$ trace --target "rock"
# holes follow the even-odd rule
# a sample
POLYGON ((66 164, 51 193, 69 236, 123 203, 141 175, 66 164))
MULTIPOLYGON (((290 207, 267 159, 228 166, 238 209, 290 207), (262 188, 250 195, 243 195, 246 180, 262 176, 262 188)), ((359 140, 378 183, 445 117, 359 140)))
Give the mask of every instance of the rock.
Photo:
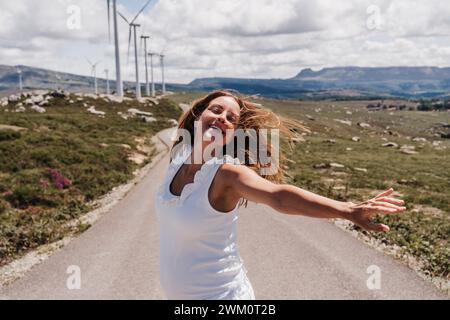
POLYGON ((132 149, 130 145, 126 144, 118 144, 118 146, 120 146, 126 149, 130 149, 131 150, 132 149))
POLYGON ((332 168, 344 168, 345 166, 341 164, 333 162, 332 162, 328 165, 332 168))
POLYGON ((321 112, 323 110, 320 108, 316 108, 315 111, 317 113, 321 112))
POLYGON ((318 164, 314 164, 313 167, 315 169, 326 169, 330 167, 329 164, 324 163, 320 163, 318 164))
POLYGON ((100 143, 99 146, 103 148, 105 148, 109 146, 108 144, 104 143, 100 143))
POLYGON ((85 107, 89 106, 85 103, 83 103, 83 106, 85 107))
POLYGON ((174 119, 169 119, 169 121, 168 119, 169 123, 173 124, 174 126, 178 126, 178 121, 174 119))
POLYGON ((47 106, 49 103, 49 101, 45 100, 41 102, 40 101, 39 106, 47 106))
POLYGON ((38 104, 43 101, 44 101, 44 97, 41 95, 37 95, 39 96, 32 96, 31 98, 31 102, 32 100, 33 104, 38 104))
POLYGON ((95 106, 91 106, 91 107, 87 109, 89 113, 90 112, 92 114, 93 114, 103 117, 105 116, 105 112, 101 111, 95 110, 95 106))
POLYGON ((360 137, 356 136, 354 136, 353 138, 352 136, 352 141, 357 142, 361 141, 360 140, 360 137))
POLYGON ((16 102, 20 100, 20 97, 15 95, 11 95, 8 97, 8 101, 11 102, 16 102))
POLYGON ((416 154, 419 152, 415 151, 415 147, 410 145, 402 145, 400 149, 401 152, 405 154, 412 155, 412 154, 416 154))
POLYGON ((334 144, 336 143, 336 140, 334 139, 329 139, 324 141, 327 143, 334 144))
POLYGON ((151 102, 151 103, 156 105, 159 104, 159 101, 153 98, 149 97, 143 97, 139 99, 138 98, 138 102, 142 104, 146 103, 151 102))
POLYGON ((69 101, 70 104, 74 104, 75 102, 72 100, 69 101))
POLYGON ((140 111, 140 110, 134 108, 130 108, 129 110, 128 108, 128 112, 134 115, 138 115, 147 116, 151 117, 153 114, 149 112, 140 111))
POLYGON ((351 115, 352 115, 352 112, 350 111, 346 111, 346 114, 351 115))
POLYGON ((427 142, 427 139, 422 137, 416 137, 412 139, 412 141, 419 142, 427 142))
POLYGON ((17 105, 16 103, 16 108, 24 106, 23 105, 23 103, 18 103, 17 105))
POLYGON ((384 147, 392 147, 397 148, 398 146, 398 144, 393 142, 388 142, 381 145, 384 147))
POLYGON ((152 117, 142 116, 142 120, 147 123, 154 122, 158 121, 157 120, 156 118, 152 117))
POLYGON ((48 90, 35 90, 31 93, 33 93, 33 95, 40 96, 44 96, 50 93, 49 92, 48 90))
POLYGON ((363 122, 358 122, 357 125, 363 128, 367 128, 371 127, 370 124, 363 122))
POLYGON ((25 112, 26 111, 25 107, 21 106, 19 107, 14 111, 17 112, 25 112))
POLYGON ((367 173, 368 170, 365 168, 361 168, 355 167, 354 170, 362 172, 367 173))
POLYGON ((351 126, 352 124, 352 122, 348 120, 334 119, 336 121, 340 123, 345 124, 351 126))
POLYGON ((84 100, 80 97, 79 96, 76 100, 79 102, 83 101, 84 100))
POLYGON ((99 97, 98 96, 94 94, 86 93, 88 94, 84 94, 84 97, 91 98, 95 100, 99 97))
POLYGON ((353 149, 349 147, 348 148, 347 146, 346 151, 352 151, 353 149))
POLYGON ((36 105, 32 105, 34 106, 31 106, 31 109, 39 113, 45 113, 46 111, 46 109, 36 105))
POLYGON ((27 98, 24 102, 24 104, 30 105, 34 105, 34 103, 32 99, 31 98, 27 98))
POLYGON ((54 92, 50 93, 50 96, 54 98, 65 98, 66 96, 66 94, 64 92, 60 91, 52 91, 54 92))
POLYGON ((119 96, 111 95, 106 95, 106 97, 110 102, 121 103, 123 102, 123 98, 119 96))
POLYGON ((410 155, 417 154, 418 152, 413 150, 407 149, 402 149, 401 151, 402 153, 410 155))
POLYGON ((5 107, 8 106, 8 102, 9 104, 8 100, 5 100, 1 102, 0 105, 1 107, 5 107))

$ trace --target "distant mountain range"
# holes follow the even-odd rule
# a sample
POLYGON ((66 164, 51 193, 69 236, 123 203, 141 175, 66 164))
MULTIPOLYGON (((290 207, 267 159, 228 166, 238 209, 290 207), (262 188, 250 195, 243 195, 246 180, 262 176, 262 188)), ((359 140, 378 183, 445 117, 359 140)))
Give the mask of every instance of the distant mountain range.
POLYGON ((232 88, 244 92, 252 94, 260 93, 262 95, 277 97, 279 96, 296 98, 315 97, 359 97, 390 96, 410 98, 418 98, 437 97, 444 98, 449 96, 450 90, 450 68, 426 67, 375 67, 371 68, 359 67, 335 67, 314 71, 310 69, 304 69, 293 78, 285 79, 250 79, 228 78, 203 78, 192 81, 189 86, 194 88, 211 90, 217 88, 232 88))
MULTIPOLYGON (((246 94, 257 94, 268 97, 277 98, 359 98, 382 97, 425 98, 450 98, 450 68, 428 67, 334 67, 314 71, 308 68, 300 71, 296 76, 286 79, 255 79, 233 78, 199 78, 188 84, 166 84, 168 90, 199 91, 207 91, 220 88, 233 89, 246 94)), ((23 81, 25 89, 61 88, 71 91, 93 91, 93 77, 78 75, 25 66, 19 66, 22 71, 23 81)), ((16 91, 18 86, 18 75, 15 67, 11 66, 0 65, 0 91, 16 91)), ((99 91, 105 91, 106 81, 99 77, 98 81, 99 91)), ((134 89, 134 82, 125 82, 124 87, 134 89)), ((115 88, 115 81, 110 81, 111 88, 115 88)))

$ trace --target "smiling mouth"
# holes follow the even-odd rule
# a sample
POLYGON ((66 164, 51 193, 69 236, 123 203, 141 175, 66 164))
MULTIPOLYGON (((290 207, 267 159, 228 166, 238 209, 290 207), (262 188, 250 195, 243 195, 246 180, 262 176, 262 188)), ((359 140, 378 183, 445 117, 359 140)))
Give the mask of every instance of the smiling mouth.
POLYGON ((223 134, 224 134, 224 131, 219 127, 213 124, 211 124, 210 123, 209 128, 213 129, 218 130, 223 134))

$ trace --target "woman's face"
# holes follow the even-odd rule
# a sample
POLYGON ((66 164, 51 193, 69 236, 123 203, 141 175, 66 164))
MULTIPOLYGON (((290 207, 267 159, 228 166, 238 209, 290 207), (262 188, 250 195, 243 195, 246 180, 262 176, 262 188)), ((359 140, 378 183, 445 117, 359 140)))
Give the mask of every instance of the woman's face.
POLYGON ((233 97, 227 96, 221 96, 211 101, 207 108, 202 112, 200 119, 202 127, 202 136, 210 139, 219 133, 222 137, 224 145, 230 142, 234 135, 234 131, 238 126, 240 114, 240 108, 238 103, 233 97))

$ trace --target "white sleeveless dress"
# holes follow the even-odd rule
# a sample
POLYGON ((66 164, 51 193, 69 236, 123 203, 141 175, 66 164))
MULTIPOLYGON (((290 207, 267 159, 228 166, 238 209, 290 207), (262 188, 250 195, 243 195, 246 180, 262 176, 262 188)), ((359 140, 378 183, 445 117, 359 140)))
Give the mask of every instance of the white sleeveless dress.
POLYGON ((226 213, 215 210, 211 205, 208 199, 208 191, 219 167, 225 162, 238 164, 240 160, 227 156, 221 159, 213 158, 205 162, 195 175, 192 183, 185 185, 180 196, 173 195, 170 190, 170 184, 183 163, 187 160, 191 152, 191 147, 185 145, 174 157, 168 168, 166 176, 156 195, 155 204, 160 230, 160 281, 167 298, 173 300, 197 300, 201 299, 222 300, 255 299, 254 291, 246 275, 247 271, 239 254, 237 244, 237 228, 236 224, 238 217, 237 205, 232 211, 226 213))

